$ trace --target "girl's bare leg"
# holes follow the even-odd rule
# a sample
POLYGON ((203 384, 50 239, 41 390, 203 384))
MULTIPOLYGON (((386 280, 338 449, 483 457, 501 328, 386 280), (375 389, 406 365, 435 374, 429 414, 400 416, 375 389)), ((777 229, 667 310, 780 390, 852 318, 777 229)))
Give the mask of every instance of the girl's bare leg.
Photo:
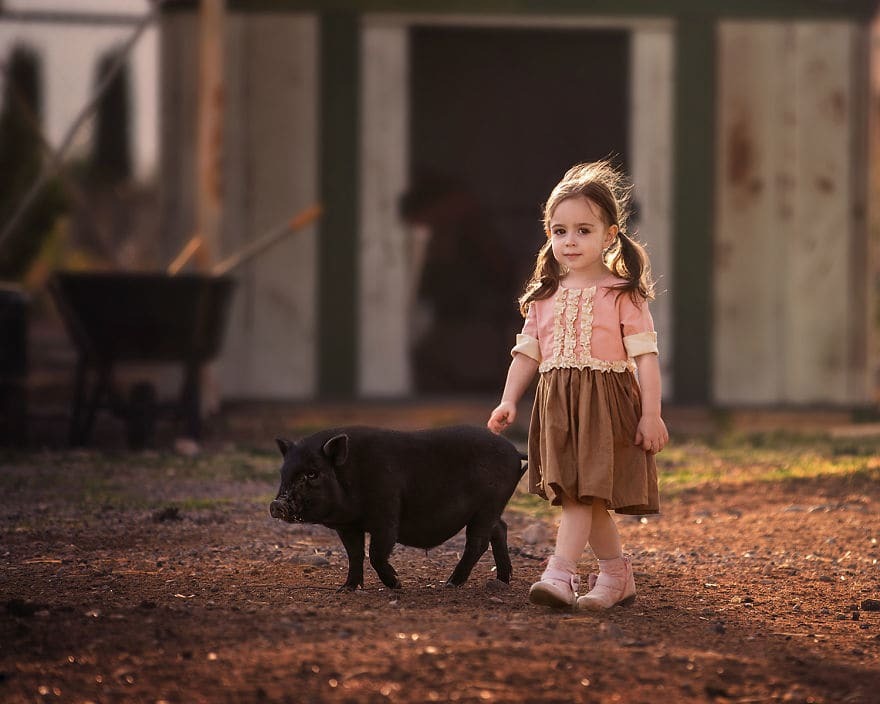
POLYGON ((596 557, 601 560, 609 560, 622 556, 622 549, 620 535, 615 522, 608 511, 603 500, 595 499, 592 506, 591 528, 589 534, 589 543, 596 557))
POLYGON ((555 554, 565 558, 575 564, 579 561, 588 541, 591 540, 591 531, 595 515, 593 506, 600 504, 604 507, 604 503, 596 501, 591 505, 579 502, 563 495, 562 506, 562 514, 557 535, 555 554))

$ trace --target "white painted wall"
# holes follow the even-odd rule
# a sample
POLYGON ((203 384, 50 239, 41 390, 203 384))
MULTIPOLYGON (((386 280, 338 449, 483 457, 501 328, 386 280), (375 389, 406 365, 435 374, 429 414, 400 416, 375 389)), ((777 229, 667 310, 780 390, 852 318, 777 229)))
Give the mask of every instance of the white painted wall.
MULTIPOLYGON (((60 146, 70 126, 93 93, 98 64, 105 53, 123 44, 135 29, 134 22, 148 12, 149 3, 145 0, 79 0, 75 3, 58 0, 6 0, 4 6, 7 11, 29 13, 51 11, 85 13, 92 12, 106 13, 130 18, 131 24, 89 24, 0 19, 0 62, 5 63, 12 50, 18 43, 33 50, 42 58, 44 132, 51 145, 60 146)), ((133 93, 131 97, 131 130, 133 164, 136 178, 145 182, 156 175, 158 152, 158 41, 156 27, 145 31, 132 53, 129 74, 133 93)), ((73 155, 86 153, 91 139, 91 122, 77 135, 73 155)), ((5 79, 0 71, 0 83, 5 79)))

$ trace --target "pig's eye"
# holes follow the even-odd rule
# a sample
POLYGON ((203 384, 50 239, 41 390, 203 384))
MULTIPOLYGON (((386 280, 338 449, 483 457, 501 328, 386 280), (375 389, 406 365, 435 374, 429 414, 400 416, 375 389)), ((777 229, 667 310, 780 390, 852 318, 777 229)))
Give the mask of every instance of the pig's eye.
POLYGON ((304 473, 304 477, 308 480, 313 480, 317 478, 318 476, 318 472, 313 470, 304 473))

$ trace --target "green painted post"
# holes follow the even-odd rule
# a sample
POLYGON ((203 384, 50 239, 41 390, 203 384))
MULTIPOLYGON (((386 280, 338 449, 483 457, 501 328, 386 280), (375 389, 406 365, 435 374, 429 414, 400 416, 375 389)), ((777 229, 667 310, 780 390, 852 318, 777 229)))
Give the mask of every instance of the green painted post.
POLYGON ((713 271, 714 210, 716 42, 716 19, 711 17, 686 15, 678 18, 676 28, 675 109, 675 142, 673 280, 674 312, 673 336, 674 354, 673 368, 674 380, 673 398, 677 404, 706 404, 712 401, 713 271))
POLYGON ((358 141, 360 36, 358 14, 350 11, 332 11, 320 14, 320 188, 323 210, 318 238, 319 301, 318 306, 318 394, 323 397, 353 397, 357 389, 358 329, 358 194, 359 148, 358 141))

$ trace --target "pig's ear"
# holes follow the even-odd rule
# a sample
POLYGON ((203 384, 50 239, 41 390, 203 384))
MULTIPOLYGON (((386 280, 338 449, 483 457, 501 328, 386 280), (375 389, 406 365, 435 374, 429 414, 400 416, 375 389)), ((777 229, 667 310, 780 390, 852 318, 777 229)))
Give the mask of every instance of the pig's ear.
POLYGON ((276 438, 276 442, 280 451, 283 456, 287 456, 286 455, 294 443, 288 440, 276 438))
POLYGON ((325 456, 336 466, 340 466, 345 463, 348 453, 348 447, 349 439, 346 434, 340 434, 331 438, 323 445, 322 450, 325 456))

